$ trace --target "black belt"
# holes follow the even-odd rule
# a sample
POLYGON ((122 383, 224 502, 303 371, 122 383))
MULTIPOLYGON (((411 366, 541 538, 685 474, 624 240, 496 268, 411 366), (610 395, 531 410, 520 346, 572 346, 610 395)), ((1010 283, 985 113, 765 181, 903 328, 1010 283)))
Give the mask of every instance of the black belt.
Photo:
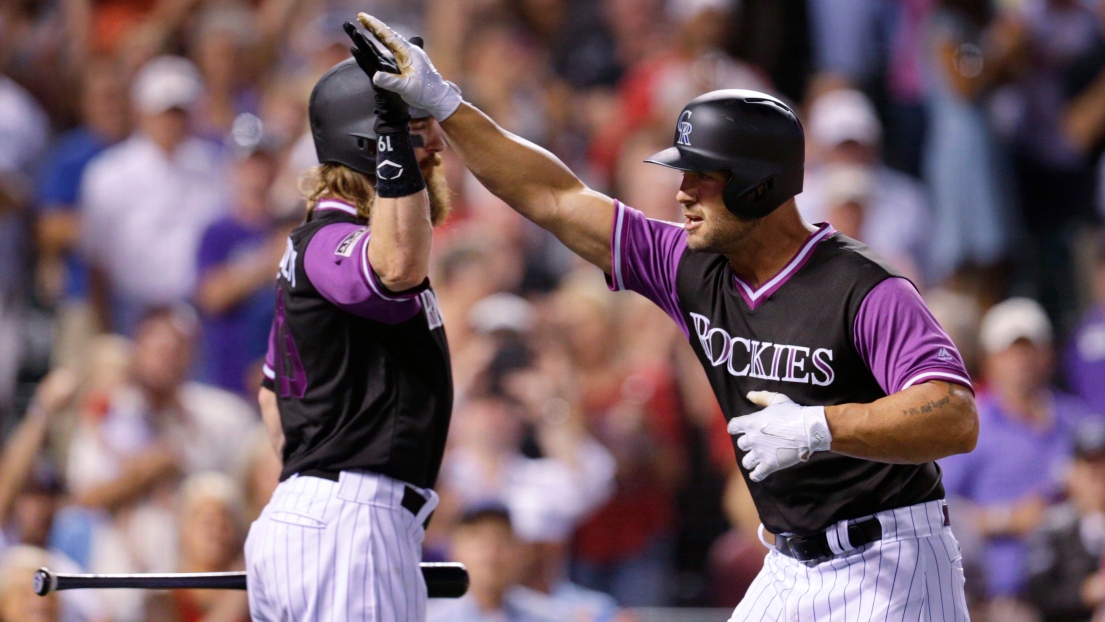
MULTIPOLYGON (((401 501, 401 506, 417 517, 419 513, 426 503, 426 499, 411 486, 405 484, 403 497, 401 501)), ((314 469, 299 472, 300 476, 316 477, 336 482, 340 480, 340 474, 336 472, 314 469)))
MULTIPOLYGON (((828 558, 836 555, 829 546, 827 530, 811 536, 792 536, 776 535, 776 542, 775 547, 780 553, 801 561, 814 561, 828 558)), ((875 517, 871 517, 856 521, 848 526, 848 539, 854 550, 882 539, 882 530, 880 521, 875 517)), ((950 521, 947 506, 943 505, 944 526, 950 525, 950 521)))

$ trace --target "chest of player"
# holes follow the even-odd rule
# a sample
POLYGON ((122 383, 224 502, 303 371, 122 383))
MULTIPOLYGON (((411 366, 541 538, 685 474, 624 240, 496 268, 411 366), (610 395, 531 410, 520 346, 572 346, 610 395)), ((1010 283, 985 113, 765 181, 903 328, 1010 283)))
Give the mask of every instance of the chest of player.
POLYGON ((677 293, 692 345, 711 382, 728 419, 760 410, 744 397, 748 392, 761 390, 785 393, 798 403, 825 405, 877 399, 884 393, 855 348, 853 332, 855 317, 864 295, 886 275, 856 274, 831 260, 831 253, 815 251, 814 256, 780 283, 754 291, 737 280, 724 257, 687 253, 681 261, 677 278, 677 293))

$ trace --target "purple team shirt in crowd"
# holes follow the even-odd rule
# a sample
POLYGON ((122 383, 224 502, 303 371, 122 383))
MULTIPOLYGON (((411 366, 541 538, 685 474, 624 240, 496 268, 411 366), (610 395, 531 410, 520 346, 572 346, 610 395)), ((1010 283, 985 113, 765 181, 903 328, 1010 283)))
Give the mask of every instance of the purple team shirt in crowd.
MULTIPOLYGON (((387 324, 399 324, 417 315, 423 309, 420 294, 429 287, 428 279, 417 287, 397 293, 391 292, 383 285, 370 265, 367 254, 371 231, 367 225, 347 222, 337 222, 325 226, 318 230, 308 243, 303 260, 303 267, 311 284, 328 301, 344 311, 363 318, 387 324)), ((348 203, 330 199, 319 201, 316 211, 336 210, 356 215, 356 208, 348 203)), ((270 331, 269 345, 265 360, 264 372, 271 380, 274 376, 274 331, 270 331)))
MULTIPOLYGON (((854 336, 856 350, 867 365, 885 393, 889 395, 926 381, 939 380, 957 383, 973 389, 961 357, 951 340, 927 308, 914 286, 905 278, 888 278, 873 288, 863 301, 855 319, 854 336)), ((676 323, 689 340, 690 334, 685 322, 676 291, 676 276, 680 259, 686 250, 686 233, 681 225, 647 218, 639 211, 616 201, 612 240, 612 274, 606 278, 613 291, 628 290, 640 293, 663 309, 676 323)), ((798 272, 813 253, 817 243, 836 233, 826 222, 812 233, 792 260, 774 277, 755 290, 734 275, 739 292, 753 310, 785 284, 790 276, 798 272)))

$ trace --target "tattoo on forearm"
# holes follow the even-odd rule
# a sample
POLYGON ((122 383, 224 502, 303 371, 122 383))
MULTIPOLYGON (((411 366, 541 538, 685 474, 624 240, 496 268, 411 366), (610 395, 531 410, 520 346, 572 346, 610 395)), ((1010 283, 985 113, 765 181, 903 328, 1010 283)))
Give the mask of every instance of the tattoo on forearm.
POLYGON ((902 415, 912 415, 927 414, 939 409, 943 408, 949 405, 951 401, 951 397, 953 390, 952 386, 949 384, 947 395, 939 400, 930 400, 927 404, 917 407, 902 410, 902 415))

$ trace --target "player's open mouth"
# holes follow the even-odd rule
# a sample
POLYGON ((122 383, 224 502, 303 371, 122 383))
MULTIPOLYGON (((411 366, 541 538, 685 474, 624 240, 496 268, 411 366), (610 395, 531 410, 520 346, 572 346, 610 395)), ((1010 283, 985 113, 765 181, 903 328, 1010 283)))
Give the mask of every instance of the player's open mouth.
POLYGON ((684 224, 684 229, 687 231, 691 231, 699 227, 703 221, 702 217, 697 216, 689 214, 684 214, 685 221, 684 224))

